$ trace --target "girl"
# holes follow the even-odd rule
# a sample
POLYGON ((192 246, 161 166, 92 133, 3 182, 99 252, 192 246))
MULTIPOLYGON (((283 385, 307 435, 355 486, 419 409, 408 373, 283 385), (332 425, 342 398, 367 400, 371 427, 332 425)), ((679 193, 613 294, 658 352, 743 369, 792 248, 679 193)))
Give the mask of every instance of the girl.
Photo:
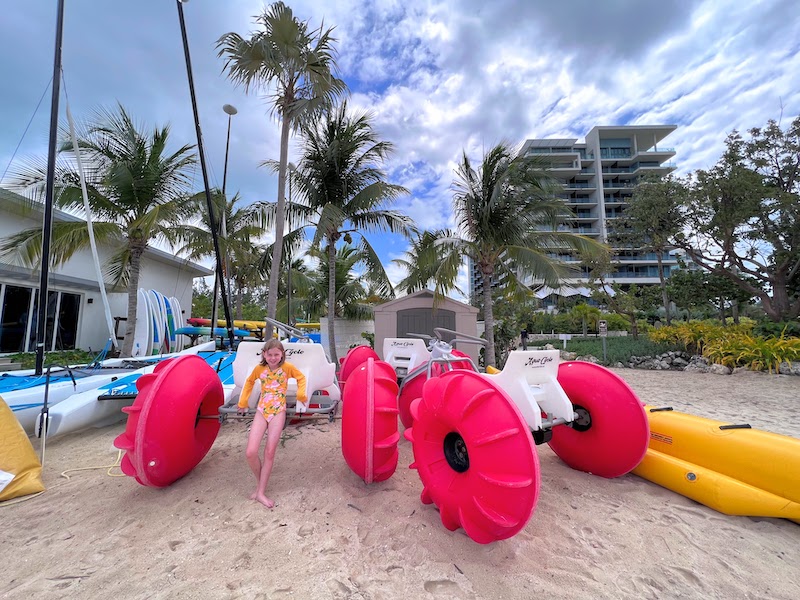
POLYGON ((297 402, 305 402, 307 398, 306 387, 306 379, 302 372, 292 364, 285 361, 285 349, 278 339, 269 339, 263 347, 260 364, 256 366, 248 377, 243 387, 238 404, 238 414, 247 414, 250 394, 257 380, 260 381, 261 391, 259 400, 246 447, 246 455, 247 461, 257 480, 257 487, 251 498, 270 508, 274 508, 274 502, 265 495, 267 485, 273 466, 275 454, 285 422, 286 414, 286 393, 289 377, 297 380, 297 402), (259 446, 266 430, 267 436, 262 463, 259 457, 259 446))

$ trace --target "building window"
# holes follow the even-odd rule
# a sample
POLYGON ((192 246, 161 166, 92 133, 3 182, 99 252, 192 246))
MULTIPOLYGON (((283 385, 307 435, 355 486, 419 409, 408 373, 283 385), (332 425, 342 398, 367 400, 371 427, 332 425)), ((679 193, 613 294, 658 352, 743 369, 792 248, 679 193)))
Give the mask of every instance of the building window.
MULTIPOLYGON (((35 351, 36 347, 38 311, 38 290, 27 287, 8 285, 3 285, 0 295, 2 302, 0 309, 0 352, 35 351)), ((49 291, 48 297, 45 351, 74 349, 76 345, 81 298, 79 294, 54 291, 49 291)))

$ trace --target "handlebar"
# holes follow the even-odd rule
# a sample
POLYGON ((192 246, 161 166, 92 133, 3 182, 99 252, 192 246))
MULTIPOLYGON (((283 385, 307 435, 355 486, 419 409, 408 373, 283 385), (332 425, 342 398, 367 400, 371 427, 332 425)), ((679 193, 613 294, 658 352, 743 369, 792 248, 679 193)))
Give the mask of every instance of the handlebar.
POLYGON ((479 344, 485 347, 486 343, 486 340, 478 337, 460 333, 456 331, 441 327, 433 328, 438 340, 443 340, 443 334, 449 334, 456 337, 450 342, 454 347, 457 342, 479 344))
POLYGON ((288 335, 292 335, 302 340, 311 340, 310 336, 306 333, 299 329, 268 317, 264 317, 266 322, 281 330, 288 335))

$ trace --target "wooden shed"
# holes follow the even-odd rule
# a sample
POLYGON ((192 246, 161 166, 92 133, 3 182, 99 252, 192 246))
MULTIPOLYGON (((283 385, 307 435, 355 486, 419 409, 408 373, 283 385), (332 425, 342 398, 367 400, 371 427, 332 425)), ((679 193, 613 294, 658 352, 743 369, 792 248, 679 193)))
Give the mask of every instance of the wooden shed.
MULTIPOLYGON (((417 292, 380 305, 374 308, 375 336, 375 349, 383 359, 383 343, 385 338, 405 337, 412 333, 432 335, 434 327, 442 327, 472 336, 478 336, 477 327, 478 308, 449 298, 442 299, 434 309, 434 293, 428 290, 422 290, 417 292)), ((459 349, 469 354, 477 365, 480 346, 475 344, 462 344, 459 349)))

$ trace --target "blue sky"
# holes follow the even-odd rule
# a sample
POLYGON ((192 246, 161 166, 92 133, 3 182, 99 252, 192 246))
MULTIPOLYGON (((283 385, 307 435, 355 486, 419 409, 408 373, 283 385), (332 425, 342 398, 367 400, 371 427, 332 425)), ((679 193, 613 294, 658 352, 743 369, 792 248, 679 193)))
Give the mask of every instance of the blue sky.
MULTIPOLYGON (((794 0, 731 1, 723 0, 560 0, 499 0, 489 3, 472 0, 302 1, 287 2, 301 19, 336 27, 339 71, 351 89, 350 105, 372 111, 379 135, 395 145, 395 154, 386 166, 390 180, 411 190, 397 205, 424 229, 450 226, 454 166, 463 150, 478 162, 483 150, 503 140, 518 144, 531 137, 583 137, 594 125, 675 124, 679 128, 663 142, 676 149, 679 174, 714 165, 730 130, 762 126, 772 117, 787 123, 800 112, 800 13, 794 0)), ((65 85, 73 115, 79 119, 120 100, 143 125, 171 124, 174 144, 195 143, 177 13, 173 0, 125 2, 66 0, 63 57, 65 85)), ((224 76, 214 41, 229 30, 247 35, 265 3, 246 0, 192 0, 184 6, 211 183, 221 187, 227 122, 222 105, 233 104, 239 111, 233 120, 227 191, 239 191, 245 201, 275 200, 276 176, 258 163, 279 157, 279 123, 270 117, 268 100, 234 87, 224 76)), ((49 91, 23 138, 23 134, 51 77, 56 3, 39 0, 4 0, 0 34, 0 115, 0 174, 5 171, 19 143, 15 160, 46 155, 49 91)), ((403 254, 407 244, 400 238, 386 235, 373 237, 394 282, 403 276, 389 262, 403 254)), ((197 189, 203 185, 198 167, 197 189)))

